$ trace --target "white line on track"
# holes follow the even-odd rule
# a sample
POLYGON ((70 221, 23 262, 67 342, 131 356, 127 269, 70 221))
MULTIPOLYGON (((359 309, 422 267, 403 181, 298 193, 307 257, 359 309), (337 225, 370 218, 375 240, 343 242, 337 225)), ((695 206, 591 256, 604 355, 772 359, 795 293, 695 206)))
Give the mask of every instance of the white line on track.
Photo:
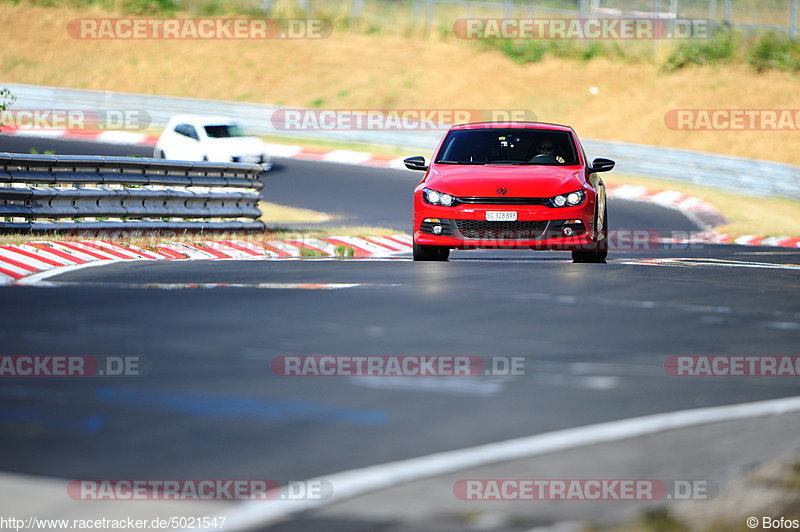
POLYGON ((406 376, 390 377, 355 376, 348 379, 351 384, 367 388, 396 391, 428 392, 436 394, 492 396, 502 392, 508 379, 484 379, 449 377, 419 377, 410 379, 406 376))
POLYGON ((82 264, 60 267, 36 273, 19 280, 13 283, 19 285, 36 285, 40 283, 46 285, 45 281, 51 277, 84 269, 94 267, 110 265, 122 262, 129 263, 133 262, 132 260, 122 259, 114 260, 99 260, 82 264))
POLYGON ((796 270, 800 270, 800 265, 796 264, 788 264, 732 260, 709 258, 659 258, 655 259, 621 260, 616 264, 654 266, 692 267, 705 266, 712 266, 728 268, 780 269, 796 270))
POLYGON ((90 282, 50 281, 40 281, 41 286, 55 287, 74 286, 103 287, 135 289, 153 289, 170 290, 193 289, 226 288, 243 288, 289 290, 335 290, 362 287, 392 287, 401 286, 397 284, 346 283, 221 283, 158 283, 90 282))
POLYGON ((247 502, 224 514, 226 531, 250 530, 288 519, 295 513, 312 510, 335 502, 413 481, 495 463, 556 452, 580 447, 632 438, 670 430, 748 418, 778 415, 800 411, 800 396, 780 399, 726 406, 692 409, 632 418, 547 433, 387 463, 342 472, 315 479, 330 483, 333 488, 333 497, 323 500, 309 500, 295 501, 279 500, 247 502))

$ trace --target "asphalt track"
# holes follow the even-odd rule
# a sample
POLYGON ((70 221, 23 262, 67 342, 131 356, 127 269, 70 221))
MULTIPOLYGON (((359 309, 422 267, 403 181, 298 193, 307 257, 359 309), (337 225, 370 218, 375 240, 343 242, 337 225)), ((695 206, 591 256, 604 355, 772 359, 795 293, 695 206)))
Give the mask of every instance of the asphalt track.
MULTIPOLYGON (((240 478, 303 479, 357 467, 581 425, 653 413, 798 395, 797 378, 685 378, 668 376, 662 365, 669 355, 796 355, 800 334, 800 251, 734 246, 612 251, 607 265, 572 264, 565 253, 510 251, 453 252, 449 263, 414 263, 409 260, 344 260, 172 262, 125 262, 52 277, 50 286, 0 288, 2 355, 71 354, 142 357, 151 368, 145 376, 77 379, 4 379, 0 394, 0 470, 66 478, 240 478), (527 376, 424 379, 297 378, 276 376, 268 365, 275 356, 292 354, 525 356, 527 376), (275 283, 345 283, 359 286, 331 290, 275 288, 275 283), (193 283, 237 283, 243 287, 179 288, 193 283), (682 259, 654 264, 653 258, 682 259)), ((339 213, 355 222, 385 225, 408 231, 409 194, 419 176, 411 172, 286 160, 265 177, 265 196, 275 202, 339 213)), ((695 229, 680 213, 647 205, 610 200, 609 211, 612 228, 682 231, 695 229)), ((151 149, 0 137, 0 151, 26 151, 33 146, 62 153, 146 154, 151 149)))

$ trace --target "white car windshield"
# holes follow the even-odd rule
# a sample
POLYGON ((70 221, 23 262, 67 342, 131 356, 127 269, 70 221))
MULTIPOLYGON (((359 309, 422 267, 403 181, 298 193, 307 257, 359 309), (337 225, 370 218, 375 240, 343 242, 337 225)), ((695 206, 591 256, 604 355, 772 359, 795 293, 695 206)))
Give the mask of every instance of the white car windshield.
POLYGON ((249 135, 239 126, 235 124, 229 124, 227 125, 223 124, 221 125, 212 125, 204 126, 204 129, 208 137, 214 138, 244 137, 249 135))

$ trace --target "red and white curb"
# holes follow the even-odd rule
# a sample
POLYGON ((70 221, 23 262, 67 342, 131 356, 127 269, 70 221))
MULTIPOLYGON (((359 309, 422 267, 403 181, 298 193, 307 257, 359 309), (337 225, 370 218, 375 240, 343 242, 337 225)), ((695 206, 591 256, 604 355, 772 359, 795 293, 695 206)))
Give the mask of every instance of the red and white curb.
POLYGON ((266 151, 273 157, 318 161, 330 163, 352 164, 364 166, 405 169, 404 161, 407 156, 397 156, 374 154, 367 152, 338 149, 311 148, 298 146, 266 143, 266 151))
POLYGON ((608 197, 629 201, 636 201, 645 202, 680 211, 699 226, 705 230, 727 223, 725 217, 712 205, 706 201, 696 197, 688 196, 676 191, 666 190, 653 190, 641 186, 606 184, 608 197))
POLYGON ((733 244, 747 246, 768 246, 777 247, 800 248, 800 238, 796 237, 767 237, 752 235, 734 235, 718 233, 713 231, 710 231, 694 235, 694 241, 698 243, 719 244, 733 244))
POLYGON ((278 241, 208 240, 193 242, 165 242, 146 247, 104 240, 62 241, 35 241, 12 245, 0 245, 0 284, 14 283, 49 270, 100 265, 118 261, 135 260, 213 260, 236 259, 290 259, 340 256, 341 246, 352 249, 352 256, 357 258, 378 257, 389 257, 412 252, 412 240, 410 235, 399 234, 388 237, 329 237, 318 239, 308 238, 278 241))
POLYGON ((800 238, 796 237, 782 236, 769 237, 752 235, 735 235, 720 233, 713 230, 714 227, 727 223, 726 219, 715 207, 705 200, 696 197, 688 196, 676 191, 664 190, 653 190, 642 186, 626 185, 606 185, 608 197, 629 201, 640 201, 678 210, 704 230, 699 233, 693 233, 690 238, 669 240, 676 243, 709 244, 733 244, 747 246, 768 246, 777 247, 800 248, 800 238))
POLYGON ((112 130, 104 131, 80 129, 36 129, 16 128, 4 124, 1 134, 6 135, 51 138, 61 138, 113 144, 136 145, 144 145, 155 146, 159 136, 143 133, 139 133, 131 131, 124 131, 112 130))

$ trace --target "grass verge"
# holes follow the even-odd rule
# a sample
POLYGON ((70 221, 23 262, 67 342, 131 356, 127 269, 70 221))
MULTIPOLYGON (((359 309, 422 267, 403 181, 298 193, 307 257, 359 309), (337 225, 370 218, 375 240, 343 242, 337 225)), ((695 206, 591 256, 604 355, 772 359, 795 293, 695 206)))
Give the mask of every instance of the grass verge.
MULTIPOLYGON (((328 38, 316 40, 156 40, 72 39, 66 29, 71 19, 119 16, 118 12, 101 9, 107 4, 55 3, 55 8, 26 2, 1 4, 0 23, 5 30, 0 65, 4 82, 192 97, 326 109, 519 109, 533 111, 540 120, 573 125, 582 137, 668 146, 800 164, 795 130, 776 131, 672 129, 664 119, 674 109, 795 109, 798 74, 792 70, 797 50, 777 37, 763 39, 748 59, 739 57, 744 50, 734 43, 736 61, 711 65, 707 57, 727 54, 728 46, 683 50, 674 65, 687 65, 668 73, 662 66, 676 43, 655 43, 656 61, 632 61, 602 54, 585 61, 562 56, 567 52, 545 53, 539 61, 518 63, 498 49, 482 48, 471 41, 378 33, 362 34, 354 28, 335 32, 328 38), (238 68, 232 70, 229 59, 236 56, 238 68), (490 86, 475 83, 483 79, 492 81, 490 86), (259 68, 268 56, 269 69, 259 68)), ((25 109, 27 104, 18 100, 11 109, 25 109)))
POLYGON ((762 530, 763 517, 768 515, 771 519, 800 520, 800 461, 794 460, 763 464, 747 475, 734 479, 717 497, 694 505, 678 503, 644 512, 634 521, 616 526, 590 526, 585 532, 744 532, 755 528, 762 530), (747 527, 746 519, 754 515, 759 521, 758 527, 747 527))

